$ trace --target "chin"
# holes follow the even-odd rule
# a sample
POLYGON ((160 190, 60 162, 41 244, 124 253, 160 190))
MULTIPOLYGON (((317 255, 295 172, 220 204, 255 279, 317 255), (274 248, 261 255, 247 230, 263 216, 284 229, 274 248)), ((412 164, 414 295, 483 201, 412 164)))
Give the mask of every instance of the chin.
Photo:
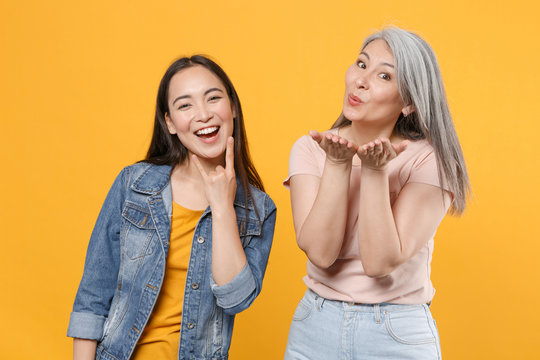
POLYGON ((362 120, 363 118, 358 112, 351 109, 344 108, 342 113, 345 118, 350 121, 355 121, 362 120))

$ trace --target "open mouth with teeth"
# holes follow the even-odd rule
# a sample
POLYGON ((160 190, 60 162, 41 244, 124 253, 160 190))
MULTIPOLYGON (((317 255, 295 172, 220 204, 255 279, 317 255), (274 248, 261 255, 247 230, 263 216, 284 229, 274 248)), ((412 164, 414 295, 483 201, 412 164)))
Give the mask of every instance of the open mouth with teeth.
POLYGON ((195 132, 195 135, 204 139, 209 139, 214 137, 218 134, 220 127, 218 126, 209 126, 211 127, 204 128, 199 130, 195 132))

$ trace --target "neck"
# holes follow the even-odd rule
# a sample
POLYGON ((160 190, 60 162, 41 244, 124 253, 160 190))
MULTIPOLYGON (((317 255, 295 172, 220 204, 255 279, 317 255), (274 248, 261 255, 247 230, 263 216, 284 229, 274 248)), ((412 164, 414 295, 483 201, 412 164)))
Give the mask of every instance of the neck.
POLYGON ((370 142, 378 138, 384 137, 394 141, 398 140, 398 136, 394 135, 394 123, 392 123, 382 127, 380 125, 376 126, 369 124, 354 121, 348 126, 340 129, 340 135, 344 136, 344 137, 360 146, 370 142))
MULTIPOLYGON (((181 173, 184 178, 195 181, 199 182, 201 180, 201 176, 200 172, 192 158, 192 154, 190 151, 187 157, 184 162, 175 166, 174 172, 181 173)), ((214 159, 206 159, 198 156, 198 159, 207 175, 208 174, 216 169, 217 166, 225 167, 224 157, 218 160, 214 159)))

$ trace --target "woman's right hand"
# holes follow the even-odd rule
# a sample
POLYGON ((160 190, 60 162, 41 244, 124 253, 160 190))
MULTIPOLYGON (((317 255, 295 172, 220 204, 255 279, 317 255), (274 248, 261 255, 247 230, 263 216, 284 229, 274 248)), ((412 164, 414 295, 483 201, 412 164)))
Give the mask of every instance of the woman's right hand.
POLYGON ((309 134, 319 145, 325 152, 327 161, 329 161, 335 164, 344 164, 351 163, 353 157, 359 149, 358 145, 344 138, 329 132, 322 134, 312 129, 309 134))

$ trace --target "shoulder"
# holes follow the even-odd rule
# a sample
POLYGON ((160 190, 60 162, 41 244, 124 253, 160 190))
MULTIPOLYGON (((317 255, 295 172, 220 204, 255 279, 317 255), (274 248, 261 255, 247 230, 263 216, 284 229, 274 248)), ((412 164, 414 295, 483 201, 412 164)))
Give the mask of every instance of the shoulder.
POLYGON ((261 190, 252 185, 250 185, 250 187, 254 201, 257 206, 262 205, 268 210, 271 211, 275 209, 276 209, 275 203, 273 201, 269 195, 261 190))
MULTIPOLYGON (((249 189, 251 193, 251 198, 247 202, 247 208, 249 217, 255 220, 258 220, 257 211, 264 219, 272 212, 276 210, 275 204, 268 194, 264 192, 256 187, 250 184, 249 189), (256 207, 257 213, 255 210, 256 207)), ((244 193, 242 183, 237 179, 237 189, 235 198, 234 203, 235 207, 243 212, 246 207, 245 196, 248 195, 244 193)))
POLYGON ((402 184, 412 182, 423 183, 439 187, 447 188, 445 182, 440 180, 438 168, 438 162, 435 149, 433 147, 426 139, 415 141, 410 143, 406 150, 395 159, 398 160, 397 166, 402 184))
POLYGON ((324 152, 319 145, 311 136, 307 135, 303 135, 293 143, 292 152, 296 151, 298 152, 307 153, 315 155, 320 153, 324 154, 324 152))
POLYGON ((290 155, 290 165, 294 168, 303 168, 309 165, 323 165, 326 157, 326 154, 316 141, 312 139, 310 135, 304 135, 297 140, 293 145, 290 155))
POLYGON ((127 166, 122 170, 121 174, 123 174, 126 185, 135 190, 139 190, 145 193, 155 193, 161 191, 169 182, 170 178, 170 174, 172 167, 169 165, 157 165, 144 162, 140 162, 127 166))
POLYGON ((426 140, 422 139, 423 140, 412 141, 409 143, 405 151, 402 152, 398 157, 400 163, 404 165, 411 165, 415 167, 421 164, 425 161, 429 159, 435 159, 435 151, 432 145, 426 140))

